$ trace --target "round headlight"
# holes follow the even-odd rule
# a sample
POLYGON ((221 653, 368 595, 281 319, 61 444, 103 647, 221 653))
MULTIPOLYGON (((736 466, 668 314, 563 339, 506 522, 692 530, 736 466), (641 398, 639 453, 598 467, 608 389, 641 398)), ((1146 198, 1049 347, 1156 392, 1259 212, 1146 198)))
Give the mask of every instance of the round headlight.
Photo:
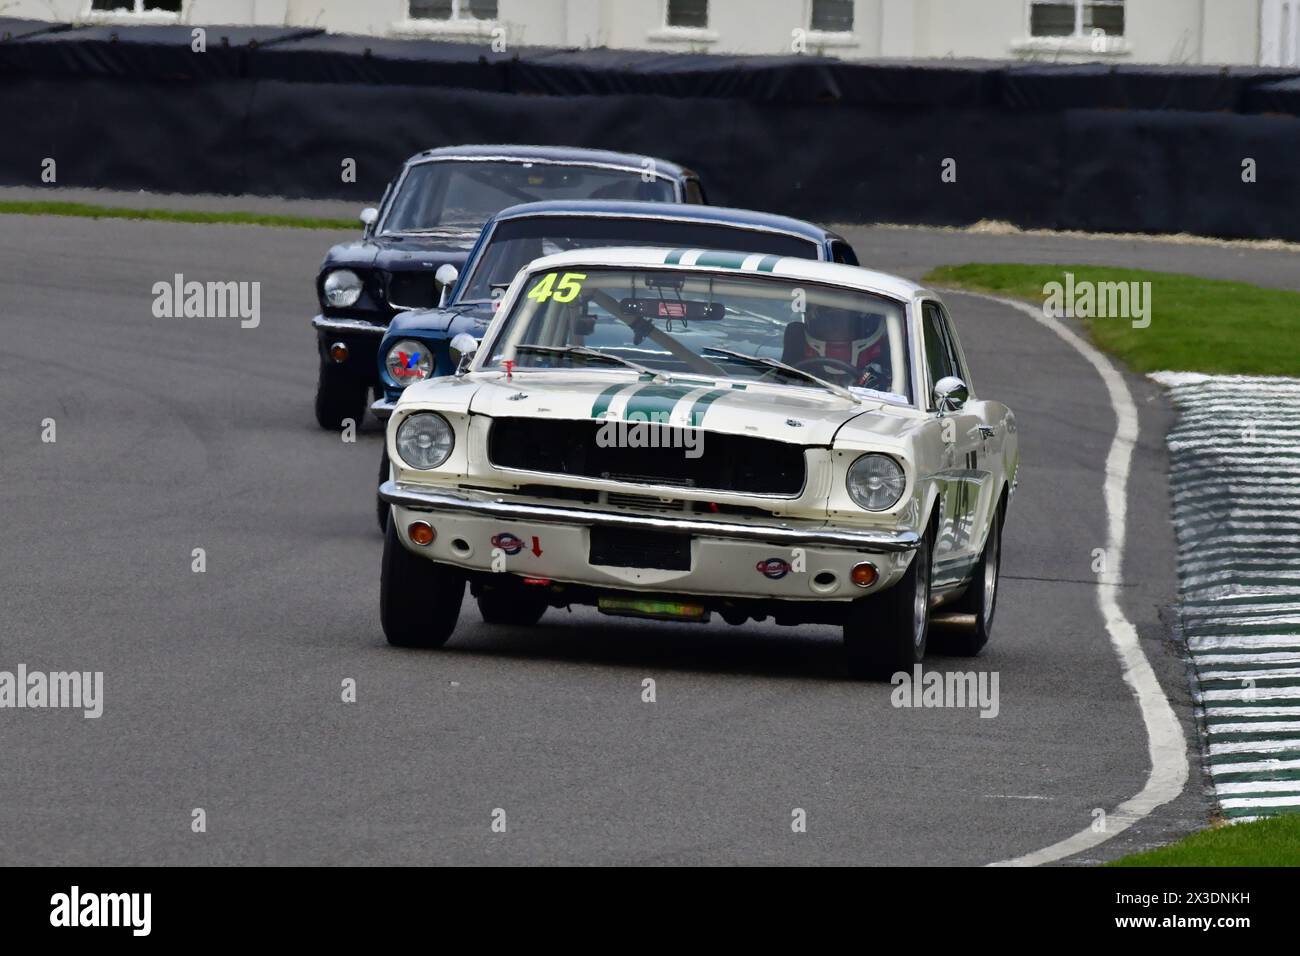
POLYGON ((388 351, 385 358, 385 368, 390 378, 398 385, 402 387, 428 378, 432 375, 434 364, 430 350, 426 345, 414 340, 398 340, 388 351))
POLYGON ((884 511, 896 504, 904 492, 906 480, 903 470, 892 458, 878 454, 865 454, 852 463, 848 471, 846 484, 849 495, 856 504, 869 511, 884 511))
POLYGON ((337 307, 347 307, 352 305, 359 299, 362 289, 362 283, 360 277, 353 271, 346 269, 339 269, 329 273, 324 280, 323 288, 326 301, 329 305, 337 307))
POLYGON ((396 447, 401 458, 409 467, 425 470, 436 468, 446 461, 454 446, 454 431, 446 420, 436 413, 417 413, 408 417, 399 425, 396 435, 396 447))

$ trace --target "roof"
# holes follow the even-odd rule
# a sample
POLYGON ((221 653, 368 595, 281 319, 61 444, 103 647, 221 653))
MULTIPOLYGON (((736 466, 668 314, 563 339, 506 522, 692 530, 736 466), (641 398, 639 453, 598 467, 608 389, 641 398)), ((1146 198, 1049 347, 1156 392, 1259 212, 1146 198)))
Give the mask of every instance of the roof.
POLYGON ((706 205, 618 200, 549 200, 509 206, 497 213, 492 221, 537 216, 578 216, 669 219, 747 227, 785 233, 818 242, 828 239, 841 239, 839 235, 807 221, 751 210, 706 205))
POLYGON ((899 276, 849 265, 790 257, 697 249, 669 249, 645 247, 612 247, 562 252, 533 260, 525 269, 529 272, 578 266, 602 266, 643 268, 666 267, 695 271, 739 272, 844 286, 872 292, 903 300, 910 300, 927 289, 899 276))
POLYGON ((566 162, 580 164, 614 166, 640 172, 647 169, 644 162, 651 161, 653 172, 661 177, 677 179, 696 175, 692 171, 680 165, 658 157, 602 150, 560 146, 543 146, 512 144, 490 145, 479 144, 441 147, 423 151, 409 158, 407 164, 432 159, 447 159, 461 157, 478 160, 497 159, 512 161, 566 162))

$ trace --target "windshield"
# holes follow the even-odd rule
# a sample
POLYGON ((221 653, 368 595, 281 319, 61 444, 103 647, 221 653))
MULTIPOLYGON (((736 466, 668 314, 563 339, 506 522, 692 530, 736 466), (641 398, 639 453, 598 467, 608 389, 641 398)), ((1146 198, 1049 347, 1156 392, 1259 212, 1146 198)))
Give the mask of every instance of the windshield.
POLYGON ((643 181, 641 171, 624 171, 584 166, 526 162, 449 160, 418 163, 410 167, 387 212, 382 231, 388 233, 444 229, 477 230, 500 209, 525 202, 571 199, 596 199, 676 202, 673 182, 659 178, 643 181))
POLYGON ((499 288, 508 285, 518 271, 537 258, 572 249, 618 246, 682 247, 732 250, 813 259, 819 258, 819 246, 813 241, 784 233, 720 224, 641 218, 618 218, 565 216, 506 219, 497 225, 474 265, 463 291, 457 296, 460 301, 482 301, 492 297, 494 284, 499 288))
POLYGON ((666 377, 706 376, 819 389, 827 387, 808 376, 901 403, 911 403, 905 306, 902 302, 861 291, 783 278, 654 269, 579 268, 534 273, 495 335, 484 368, 498 368, 509 359, 515 368, 615 368, 617 358, 666 377))

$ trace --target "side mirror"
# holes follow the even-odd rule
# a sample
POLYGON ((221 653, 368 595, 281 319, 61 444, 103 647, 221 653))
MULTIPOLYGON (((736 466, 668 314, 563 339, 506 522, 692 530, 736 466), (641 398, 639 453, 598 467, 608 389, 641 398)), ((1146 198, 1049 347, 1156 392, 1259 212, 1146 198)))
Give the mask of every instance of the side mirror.
POLYGON ((479 340, 469 333, 462 332, 454 336, 449 343, 449 355, 456 368, 456 375, 463 375, 469 362, 476 353, 479 347, 479 340))
POLYGON ((457 281, 459 274, 455 266, 449 263, 444 263, 435 271, 435 279, 439 284, 441 288, 439 303, 440 308, 445 307, 450 294, 451 289, 457 281))
POLYGON ((365 207, 360 211, 359 218, 364 226, 364 233, 368 236, 378 217, 378 210, 374 207, 365 207))
POLYGON ((946 376, 935 384, 933 394, 935 406, 940 412, 955 411, 963 407, 969 398, 969 390, 967 385, 960 379, 954 376, 946 376))

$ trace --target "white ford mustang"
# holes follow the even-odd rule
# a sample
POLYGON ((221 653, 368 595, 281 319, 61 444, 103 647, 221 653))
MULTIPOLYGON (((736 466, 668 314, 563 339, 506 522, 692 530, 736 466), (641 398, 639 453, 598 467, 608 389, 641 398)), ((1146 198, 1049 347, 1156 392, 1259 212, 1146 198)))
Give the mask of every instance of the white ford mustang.
POLYGON ((839 264, 704 250, 626 248, 574 251, 535 260, 516 275, 481 343, 458 336, 459 371, 408 387, 390 418, 386 440, 393 471, 380 494, 392 507, 383 558, 380 617, 389 642, 402 646, 441 647, 455 630, 467 583, 488 623, 531 626, 551 607, 589 604, 606 613, 683 621, 772 619, 778 624, 824 623, 842 626, 850 673, 879 679, 909 668, 924 655, 932 608, 957 612, 956 652, 976 654, 989 637, 997 594, 1001 533, 1019 462, 1015 418, 1007 406, 977 396, 945 307, 935 294, 897 277, 839 264))

